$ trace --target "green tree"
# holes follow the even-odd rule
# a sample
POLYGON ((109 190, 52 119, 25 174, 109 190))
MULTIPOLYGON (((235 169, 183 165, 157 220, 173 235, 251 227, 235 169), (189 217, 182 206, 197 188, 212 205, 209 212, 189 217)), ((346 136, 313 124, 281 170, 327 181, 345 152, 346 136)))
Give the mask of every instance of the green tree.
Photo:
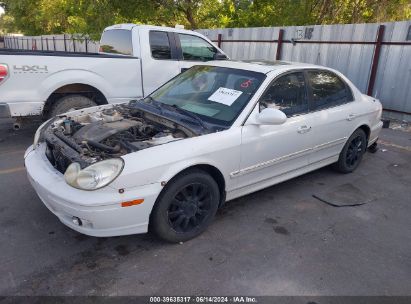
POLYGON ((27 35, 53 34, 64 33, 76 33, 87 34, 96 39, 107 25, 119 23, 138 23, 173 26, 177 24, 182 24, 189 29, 227 27, 248 27, 348 23, 377 22, 405 20, 411 18, 411 0, 406 0, 0 0, 7 13, 0 18, 0 30, 4 32, 19 31, 27 35))
MULTIPOLYGON (((15 26, 27 35, 35 35, 57 33, 76 33, 95 34, 99 33, 108 25, 127 21, 127 16, 123 13, 128 11, 128 4, 130 9, 133 1, 86 0, 85 0, 4 0, 6 12, 6 16, 12 16, 14 19, 15 26)), ((139 5, 132 6, 134 12, 138 12, 138 7, 150 2, 148 1, 139 1, 139 5)))

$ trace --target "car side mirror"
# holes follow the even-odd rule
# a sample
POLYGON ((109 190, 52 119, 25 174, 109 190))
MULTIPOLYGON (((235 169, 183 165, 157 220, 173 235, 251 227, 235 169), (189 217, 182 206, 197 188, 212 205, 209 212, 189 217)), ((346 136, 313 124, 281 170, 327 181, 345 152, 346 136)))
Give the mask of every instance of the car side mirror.
POLYGON ((219 53, 215 53, 213 57, 214 60, 227 60, 228 58, 225 54, 219 53))
POLYGON ((286 121, 287 117, 285 113, 277 109, 271 108, 266 108, 261 111, 261 112, 257 114, 256 119, 256 123, 262 125, 280 125, 284 123, 286 121))

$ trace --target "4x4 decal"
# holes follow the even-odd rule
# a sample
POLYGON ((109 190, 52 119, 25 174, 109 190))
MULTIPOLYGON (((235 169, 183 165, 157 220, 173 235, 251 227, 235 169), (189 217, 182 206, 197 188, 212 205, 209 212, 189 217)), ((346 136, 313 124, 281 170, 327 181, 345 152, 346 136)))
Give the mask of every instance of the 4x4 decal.
POLYGON ((46 65, 42 66, 35 65, 31 66, 27 65, 23 65, 19 66, 13 65, 13 69, 14 73, 48 73, 48 68, 46 65))

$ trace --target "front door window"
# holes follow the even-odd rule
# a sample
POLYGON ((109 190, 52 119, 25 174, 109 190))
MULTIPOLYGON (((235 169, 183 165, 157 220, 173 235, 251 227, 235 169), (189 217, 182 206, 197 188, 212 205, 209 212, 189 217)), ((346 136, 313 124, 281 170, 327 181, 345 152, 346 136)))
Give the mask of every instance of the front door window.
POLYGON ((260 101, 260 111, 265 108, 272 107, 283 111, 288 117, 308 112, 309 108, 306 96, 306 90, 304 78, 304 74, 301 72, 296 72, 282 76, 274 81, 269 87, 263 95, 260 101))

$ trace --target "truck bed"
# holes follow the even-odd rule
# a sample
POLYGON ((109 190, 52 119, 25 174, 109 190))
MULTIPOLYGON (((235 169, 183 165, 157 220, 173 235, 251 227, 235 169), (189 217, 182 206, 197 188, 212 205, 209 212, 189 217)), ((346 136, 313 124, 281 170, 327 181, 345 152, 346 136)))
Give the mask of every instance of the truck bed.
POLYGON ((8 49, 0 51, 0 63, 8 65, 8 77, 0 83, 0 105, 6 106, 10 117, 41 115, 45 104, 52 94, 63 94, 72 90, 70 86, 86 85, 88 91, 98 92, 109 103, 119 103, 143 96, 141 74, 141 60, 136 57, 111 54, 87 53, 75 53, 56 51, 45 51, 13 50, 8 49))
POLYGON ((76 52, 54 51, 46 51, 32 50, 10 49, 0 49, 0 55, 19 55, 42 56, 50 56, 73 57, 82 57, 105 58, 128 59, 135 59, 139 57, 137 57, 120 55, 114 54, 102 53, 76 52))

